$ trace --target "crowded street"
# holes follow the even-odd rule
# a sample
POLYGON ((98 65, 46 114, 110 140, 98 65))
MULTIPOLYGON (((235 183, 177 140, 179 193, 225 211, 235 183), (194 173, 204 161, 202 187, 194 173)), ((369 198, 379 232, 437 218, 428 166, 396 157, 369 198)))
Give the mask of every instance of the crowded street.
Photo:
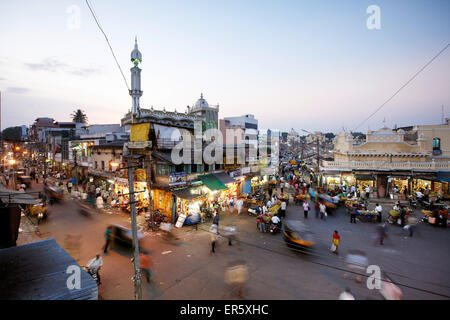
MULTIPOLYGON (((366 285, 365 271, 354 272, 345 261, 346 255, 356 249, 366 255, 370 264, 379 265, 401 289, 405 299, 440 299, 450 295, 450 285, 444 266, 449 260, 446 245, 450 235, 446 230, 423 223, 419 224, 413 238, 401 227, 389 226, 385 243, 381 247, 376 241, 376 223, 358 221, 351 225, 349 215, 342 206, 324 220, 316 217, 314 207, 306 220, 303 214, 303 206, 294 204, 291 194, 285 220, 300 220, 313 231, 316 244, 315 248, 310 250, 289 249, 279 234, 261 233, 256 226, 256 219, 245 211, 240 214, 222 211, 220 215, 219 234, 228 226, 235 226, 238 232, 235 243, 229 247, 225 236, 219 239, 215 254, 210 252, 209 239, 209 223, 184 227, 175 231, 178 240, 166 241, 161 236, 161 232, 142 231, 146 235, 140 245, 150 252, 154 262, 154 277, 149 285, 143 280, 143 299, 237 299, 237 293, 224 282, 225 271, 234 261, 243 261, 249 270, 249 278, 244 287, 243 299, 334 299, 348 286, 357 299, 383 299, 377 290, 369 290, 366 285), (338 256, 329 251, 333 230, 338 230, 342 238, 338 256), (421 256, 421 252, 427 252, 427 257, 421 256)), ((38 226, 40 239, 54 238, 83 265, 98 253, 103 255, 104 265, 101 270, 102 283, 99 287, 99 296, 103 299, 129 299, 133 296, 131 250, 118 246, 103 254, 104 232, 108 225, 129 221, 131 215, 114 209, 98 211, 92 207, 89 217, 80 213, 78 205, 71 198, 67 198, 48 207, 49 217, 38 226), (69 245, 70 239, 76 239, 76 249, 69 245)), ((29 192, 43 192, 43 184, 33 184, 29 192)), ((393 205, 393 200, 381 203, 386 209, 393 205)), ((143 221, 140 215, 137 222, 143 221)), ((413 213, 419 215, 420 210, 413 213)))

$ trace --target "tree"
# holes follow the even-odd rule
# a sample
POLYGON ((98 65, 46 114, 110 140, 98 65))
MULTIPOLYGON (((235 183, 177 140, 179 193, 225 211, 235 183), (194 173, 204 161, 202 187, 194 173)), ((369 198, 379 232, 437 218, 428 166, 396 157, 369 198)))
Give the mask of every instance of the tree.
POLYGON ((352 134, 354 138, 358 138, 359 137, 361 139, 365 139, 366 137, 366 135, 360 132, 353 132, 352 134))
POLYGON ((334 139, 335 136, 336 135, 330 132, 329 133, 325 133, 325 137, 330 140, 334 139))
POLYGON ((22 127, 18 126, 14 127, 9 127, 3 130, 1 134, 3 140, 6 141, 14 142, 18 142, 22 140, 22 127))
POLYGON ((84 123, 86 124, 88 120, 87 115, 80 109, 78 109, 71 114, 71 115, 73 122, 80 123, 84 123))

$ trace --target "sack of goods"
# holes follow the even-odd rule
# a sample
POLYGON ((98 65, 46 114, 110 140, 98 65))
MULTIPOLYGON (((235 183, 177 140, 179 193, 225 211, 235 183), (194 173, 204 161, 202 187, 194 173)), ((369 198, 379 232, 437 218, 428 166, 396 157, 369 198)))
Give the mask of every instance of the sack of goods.
POLYGON ((330 250, 332 251, 330 252, 335 252, 337 248, 335 244, 333 243, 331 246, 330 250))

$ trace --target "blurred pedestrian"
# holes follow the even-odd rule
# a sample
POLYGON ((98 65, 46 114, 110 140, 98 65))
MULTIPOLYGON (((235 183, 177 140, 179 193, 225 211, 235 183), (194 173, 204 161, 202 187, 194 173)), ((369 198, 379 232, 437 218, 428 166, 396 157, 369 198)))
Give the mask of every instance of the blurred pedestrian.
POLYGON ((244 200, 241 199, 237 200, 237 204, 236 204, 238 212, 238 216, 240 214, 243 206, 243 201, 244 200))
POLYGON ((335 230, 333 234, 332 253, 338 254, 338 248, 340 241, 340 235, 339 235, 337 230, 335 230))
POLYGON ((342 292, 339 296, 339 300, 355 300, 355 298, 351 292, 350 288, 347 287, 344 292, 342 292))
POLYGON ((237 290, 238 295, 238 299, 243 299, 243 289, 249 278, 248 271, 247 267, 243 261, 236 261, 230 265, 227 269, 225 273, 225 283, 229 286, 237 290))
POLYGON ((210 232, 211 250, 212 253, 215 253, 215 249, 216 243, 218 239, 218 228, 216 224, 212 224, 209 231, 210 232))
POLYGON ((225 236, 227 237, 228 241, 228 245, 231 246, 232 246, 232 241, 236 239, 236 228, 233 226, 228 226, 224 228, 225 232, 225 236))
POLYGON ((141 251, 139 257, 139 261, 141 272, 141 273, 145 275, 148 284, 149 283, 153 274, 152 270, 151 270, 153 263, 151 256, 146 252, 142 250, 141 251))
POLYGON ((105 240, 104 253, 107 253, 107 250, 111 240, 111 229, 109 226, 105 231, 105 240))
POLYGON ((378 238, 380 245, 384 245, 384 240, 387 235, 387 227, 385 223, 383 223, 377 227, 378 238))
POLYGON ((352 206, 350 213, 350 223, 356 223, 356 207, 352 206))
POLYGON ((305 200, 303 204, 304 216, 305 219, 309 218, 308 217, 308 213, 310 209, 309 204, 307 200, 305 200))
POLYGON ((214 211, 213 214, 213 224, 217 226, 217 230, 218 228, 218 224, 220 219, 219 214, 217 211, 214 211))
POLYGON ((380 223, 382 222, 382 211, 383 209, 381 205, 377 203, 375 209, 376 214, 377 218, 377 222, 380 223))
POLYGON ((327 218, 326 217, 326 206, 321 202, 319 202, 320 220, 321 219, 327 218))
POLYGON ((282 199, 280 211, 280 216, 281 218, 285 218, 286 212, 286 208, 287 206, 285 201, 283 200, 282 199))

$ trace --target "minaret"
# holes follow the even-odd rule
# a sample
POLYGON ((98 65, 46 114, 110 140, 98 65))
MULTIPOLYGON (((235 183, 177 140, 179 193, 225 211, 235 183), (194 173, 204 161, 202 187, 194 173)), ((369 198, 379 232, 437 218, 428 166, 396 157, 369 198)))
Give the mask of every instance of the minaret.
POLYGON ((140 77, 141 70, 137 65, 142 62, 142 55, 138 49, 137 40, 137 36, 135 39, 135 44, 134 49, 131 54, 131 60, 135 66, 130 69, 131 73, 131 90, 129 90, 129 94, 131 95, 132 99, 132 113, 135 114, 137 113, 139 106, 140 108, 139 100, 143 93, 141 90, 141 75, 140 77))

